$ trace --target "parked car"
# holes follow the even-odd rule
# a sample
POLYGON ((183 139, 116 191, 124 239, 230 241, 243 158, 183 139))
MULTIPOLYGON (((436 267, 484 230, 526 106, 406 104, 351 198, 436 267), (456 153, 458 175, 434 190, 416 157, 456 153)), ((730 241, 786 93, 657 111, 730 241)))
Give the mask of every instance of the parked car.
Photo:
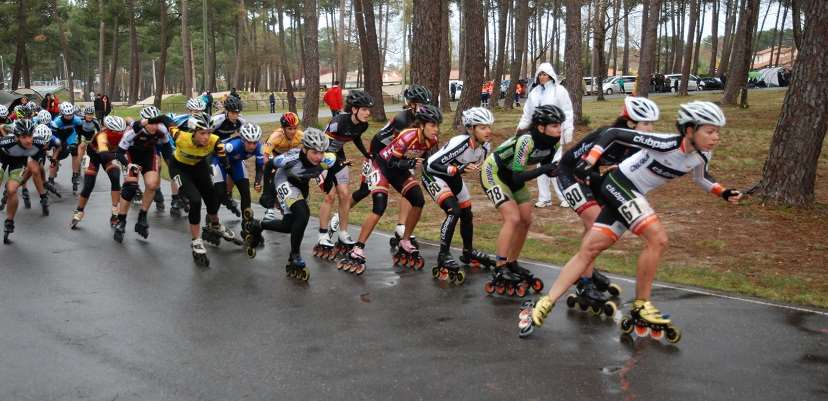
MULTIPOLYGON (((690 73, 688 81, 688 91, 699 91, 699 84, 700 78, 690 73)), ((671 89, 676 87, 676 80, 680 86, 681 82, 681 78, 682 74, 668 74, 664 77, 669 80, 671 89)), ((674 92, 675 90, 670 89, 674 92)))
POLYGON ((617 93, 623 93, 621 92, 629 93, 633 92, 636 84, 637 77, 632 75, 627 75, 625 76, 619 76, 609 77, 604 80, 602 89, 605 95, 610 95, 617 93), (624 81, 624 91, 621 90, 620 83, 624 81))
POLYGON ((705 77, 700 79, 699 85, 701 90, 708 90, 723 89, 724 86, 719 78, 715 77, 705 77))
POLYGON ((584 84, 584 91, 585 95, 592 95, 597 93, 597 86, 595 82, 597 81, 596 77, 585 77, 583 78, 584 84))

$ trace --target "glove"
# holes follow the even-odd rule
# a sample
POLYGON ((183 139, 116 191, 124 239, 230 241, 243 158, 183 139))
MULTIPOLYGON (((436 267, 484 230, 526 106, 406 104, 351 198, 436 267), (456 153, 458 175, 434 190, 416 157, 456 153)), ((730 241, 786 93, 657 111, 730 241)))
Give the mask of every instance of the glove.
POLYGON ((725 189, 722 193, 721 195, 724 200, 729 201, 731 197, 735 197, 741 195, 741 192, 737 190, 731 189, 725 189))
POLYGON ((118 153, 117 151, 115 157, 122 166, 126 166, 128 165, 128 161, 124 153, 119 151, 118 153))
POLYGON ((589 173, 593 166, 591 166, 585 159, 580 159, 575 166, 573 172, 574 177, 579 181, 588 184, 589 182, 590 175, 589 173))
POLYGON ((549 177, 556 177, 558 173, 558 161, 555 161, 551 163, 541 167, 546 167, 546 171, 547 170, 544 174, 549 177))
POLYGON ((216 155, 221 158, 227 157, 226 156, 225 147, 223 143, 218 143, 215 148, 216 152, 216 155))

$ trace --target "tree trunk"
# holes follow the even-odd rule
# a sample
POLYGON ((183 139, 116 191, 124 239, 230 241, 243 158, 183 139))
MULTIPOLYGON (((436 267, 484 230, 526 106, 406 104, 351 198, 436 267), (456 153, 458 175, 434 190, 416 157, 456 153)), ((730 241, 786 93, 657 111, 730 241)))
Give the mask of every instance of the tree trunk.
POLYGON ((118 33, 119 27, 117 15, 113 19, 112 43, 110 71, 108 77, 108 81, 105 94, 108 94, 111 101, 115 97, 116 89, 116 78, 118 66, 118 49, 119 45, 118 40, 118 33))
POLYGON ((449 10, 450 4, 449 0, 440 0, 441 12, 441 26, 440 53, 441 55, 439 64, 440 68, 439 91, 440 107, 443 112, 451 112, 449 89, 449 85, 451 66, 451 61, 450 52, 451 40, 449 14, 449 10))
POLYGON ((727 74, 726 84, 723 97, 721 101, 724 104, 732 105, 736 103, 740 90, 746 90, 751 57, 753 27, 756 23, 758 18, 759 0, 746 0, 745 6, 742 10, 735 38, 734 39, 733 59, 727 74))
POLYGON ((202 0, 202 20, 203 62, 204 68, 202 86, 204 91, 211 91, 210 82, 212 74, 211 68, 213 67, 210 62, 210 54, 215 52, 211 51, 209 39, 210 37, 209 33, 210 31, 209 10, 207 4, 207 0, 202 0))
MULTIPOLYGON (((756 54, 760 49, 758 49, 758 43, 761 43, 761 33, 764 33, 764 23, 771 6, 770 1, 761 25, 760 34, 753 36, 756 38, 754 44, 752 63, 755 62, 756 54)), ((771 33, 771 50, 769 59, 768 63, 768 67, 772 64, 775 46, 774 35, 777 28, 779 24, 779 11, 781 7, 781 2, 780 0, 776 15, 776 20, 774 23, 774 32, 771 33)))
POLYGON ((346 0, 339 0, 339 5, 338 38, 336 50, 337 66, 337 71, 336 75, 341 84, 341 87, 345 87, 347 80, 347 71, 348 71, 345 54, 346 50, 345 48, 346 44, 345 36, 346 0))
POLYGON ((12 80, 10 84, 11 91, 19 88, 20 79, 25 66, 26 50, 27 32, 28 22, 27 24, 26 1, 18 0, 17 20, 18 24, 16 42, 16 53, 15 60, 12 71, 12 80))
POLYGON ((693 53, 693 66, 692 70, 694 75, 699 75, 700 53, 700 47, 702 39, 702 33, 706 17, 706 4, 703 3, 704 0, 698 0, 699 4, 696 5, 697 12, 701 6, 701 16, 697 24, 696 28, 695 49, 693 53))
POLYGON ((373 4, 371 0, 353 0, 357 30, 360 41, 360 45, 365 75, 365 89, 374 99, 374 105, 371 110, 372 118, 374 121, 383 122, 387 120, 385 115, 384 104, 382 96, 382 71, 380 63, 380 56, 378 48, 378 40, 376 35, 375 18, 373 8, 373 4))
POLYGON ((785 23, 786 22, 788 9, 786 5, 780 2, 784 8, 782 20, 779 30, 778 35, 777 45, 776 60, 774 65, 779 66, 779 60, 781 52, 782 40, 783 40, 785 23))
MULTIPOLYGON (((411 64, 411 75, 413 83, 418 83, 426 87, 434 94, 439 94, 439 70, 440 50, 439 41, 442 36, 440 30, 441 19, 439 6, 435 6, 433 0, 413 0, 413 30, 411 64)), ((479 36, 480 25, 474 32, 479 36)), ((464 83, 464 89, 472 89, 464 83)), ((483 57, 483 48, 479 57, 483 57)))
MULTIPOLYGON (((506 39, 507 22, 512 2, 511 0, 499 0, 498 11, 498 29, 497 52, 497 57, 495 65, 495 72, 493 77, 494 83, 494 88, 500 88, 502 78, 504 73, 505 63, 506 39)), ((489 108, 493 110, 497 107, 500 96, 500 90, 494 90, 489 104, 489 108)))
MULTIPOLYGON (((482 36, 478 34, 481 25, 487 23, 483 8, 477 0, 461 0, 461 5, 463 16, 463 33, 459 39, 463 44, 465 66, 461 78, 465 84, 457 107, 458 111, 473 107, 479 103, 479 90, 483 83, 484 45, 482 36)), ((458 128, 462 126, 460 121, 462 113, 457 112, 454 117, 453 127, 458 128)), ((414 24, 418 23, 415 19, 414 24)))
POLYGON ((820 1, 802 3, 809 21, 805 26, 801 41, 800 53, 793 67, 791 82, 782 105, 782 112, 779 118, 770 147, 768 158, 764 166, 763 176, 758 186, 759 194, 764 200, 794 206, 808 206, 813 204, 816 175, 821 151, 828 125, 828 116, 825 112, 825 104, 828 104, 828 52, 824 51, 825 38, 828 37, 828 2, 820 1))
POLYGON ((620 10, 621 0, 615 0, 613 6, 613 16, 612 31, 611 38, 612 46, 610 50, 610 58, 612 61, 612 66, 613 76, 617 74, 617 69, 618 65, 617 61, 618 33, 618 22, 620 10))
POLYGON ((737 0, 727 0, 726 13, 727 17, 725 25, 725 29, 724 40, 721 59, 719 65, 719 75, 727 74, 730 64, 730 60, 734 41, 733 34, 735 23, 737 5, 732 4, 739 1, 737 0))
POLYGON ((105 32, 104 9, 104 0, 98 0, 98 9, 100 21, 99 28, 98 58, 98 93, 102 95, 105 91, 105 80, 106 74, 104 62, 105 44, 105 32))
POLYGON ((622 63, 622 75, 629 75, 629 51, 630 47, 629 34, 629 21, 628 17, 629 11, 633 7, 629 4, 630 0, 624 0, 624 10, 625 10, 623 19, 624 29, 624 45, 622 63))
POLYGON ((800 0, 791 0, 792 15, 793 21, 793 35, 796 48, 799 49, 801 46, 801 13, 800 11, 801 7, 800 0))
MULTIPOLYGON (((521 72, 521 63, 526 49, 529 18, 529 0, 517 0, 516 8, 514 13, 517 19, 515 21, 515 54, 512 60, 510 70, 510 84, 506 93, 504 103, 504 108, 508 110, 513 109, 514 101, 513 101, 517 83, 521 72)), ((501 89, 496 87, 493 92, 501 89)), ((464 93, 466 87, 464 85, 464 93)))
POLYGON ((165 86, 165 73, 166 69, 168 48, 170 44, 167 9, 167 1, 159 1, 160 16, 159 20, 160 28, 160 52, 159 61, 157 69, 157 82, 154 97, 154 105, 160 108, 165 86))
POLYGON ((239 88, 241 85, 241 68, 242 70, 241 60, 243 57, 243 44, 242 40, 245 36, 246 9, 244 0, 239 0, 239 7, 236 19, 235 29, 236 33, 234 42, 235 46, 235 52, 234 67, 232 79, 230 86, 234 88, 239 88))
POLYGON ((70 49, 66 33, 66 27, 63 19, 60 14, 57 3, 57 0, 51 0, 50 4, 53 10, 54 16, 58 26, 59 34, 59 39, 62 51, 63 57, 62 56, 63 65, 66 76, 69 93, 69 100, 71 103, 75 103, 74 82, 70 61, 70 49))
MULTIPOLYGON (((297 103, 294 91, 293 80, 289 64, 284 58, 280 57, 280 65, 285 82, 286 88, 286 94, 288 101, 288 110, 295 113, 297 112, 297 103)), ((286 53, 286 49, 287 49, 284 36, 286 32, 284 28, 283 21, 284 7, 283 0, 277 0, 276 4, 277 10, 279 33, 279 47, 282 54, 286 53)))
POLYGON ((193 81, 192 70, 192 62, 190 50, 190 37, 188 21, 188 4, 187 0, 180 0, 181 30, 182 60, 183 74, 183 83, 182 94, 188 98, 192 96, 193 81))
MULTIPOLYGON (((604 48, 605 46, 605 33, 606 35, 604 15, 608 6, 607 0, 596 0, 596 7, 593 22, 593 62, 595 74, 592 76, 596 81, 602 83, 606 77, 605 56, 604 48)), ((597 94, 597 101, 605 101, 603 91, 599 90, 597 94)))
POLYGON ((691 2, 690 7, 690 13, 689 26, 687 30, 687 38, 684 52, 685 56, 683 60, 681 80, 679 90, 679 96, 687 96, 687 90, 689 82, 689 76, 693 57, 694 46, 694 42, 696 34, 696 22, 699 11, 699 0, 688 0, 691 2))
POLYGON ((128 94, 128 105, 135 105, 138 101, 138 93, 140 78, 139 49, 136 26, 135 23, 135 0, 128 0, 127 5, 127 11, 129 14, 129 35, 130 57, 130 74, 128 94))
MULTIPOLYGON (((583 70, 582 72, 583 65, 581 61, 581 0, 565 0, 566 14, 565 18, 566 30, 566 36, 565 67, 567 87, 572 104, 575 124, 580 124, 582 120, 582 105, 583 89, 582 80, 583 70)), ((625 46, 625 67, 627 59, 627 51, 628 47, 625 46)))
POLYGON ((656 37, 657 33, 658 17, 660 12, 661 0, 644 0, 648 2, 645 8, 645 14, 643 18, 642 35, 642 45, 641 58, 637 79, 637 95, 641 97, 648 97, 650 86, 650 79, 653 69, 653 65, 657 41, 656 37))
MULTIPOLYGON (((305 95, 303 105, 303 116, 302 121, 304 127, 316 127, 318 123, 319 99, 319 69, 317 0, 303 0, 303 6, 304 54, 303 61, 305 81, 305 95)), ((369 7, 371 14, 370 23, 373 27, 373 8, 369 7)), ((382 103, 381 99, 375 99, 375 104, 377 100, 382 103)))
POLYGON ((677 9, 676 14, 678 18, 677 23, 677 30, 674 36, 674 55, 673 64, 671 68, 672 72, 677 72, 681 70, 683 58, 686 56, 684 50, 685 44, 683 39, 685 30, 684 30, 685 2, 686 0, 682 0, 677 9))
POLYGON ((710 64, 708 70, 708 74, 712 76, 717 73, 716 66, 718 46, 718 25, 719 23, 718 16, 720 8, 720 0, 713 0, 712 16, 711 53, 710 64))

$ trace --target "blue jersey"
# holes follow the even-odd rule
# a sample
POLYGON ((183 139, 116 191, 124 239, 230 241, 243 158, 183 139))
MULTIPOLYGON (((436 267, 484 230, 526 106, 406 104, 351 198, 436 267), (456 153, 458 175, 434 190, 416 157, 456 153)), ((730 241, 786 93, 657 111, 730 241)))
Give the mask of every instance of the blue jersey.
POLYGON ((224 143, 226 156, 228 160, 234 161, 241 160, 245 160, 251 157, 256 157, 256 167, 259 168, 263 167, 264 159, 261 143, 257 143, 253 152, 247 152, 245 148, 245 143, 242 139, 237 137, 230 140, 224 143))
POLYGON ((77 144, 78 133, 83 126, 83 122, 82 118, 75 116, 68 120, 64 120, 64 116, 60 115, 53 119, 50 127, 58 138, 64 143, 68 145, 77 144))
MULTIPOLYGON (((244 161, 251 157, 255 157, 256 181, 260 180, 263 169, 264 159, 261 143, 257 143, 255 149, 251 152, 247 152, 244 145, 244 141, 241 138, 237 137, 223 142, 226 155, 230 169, 231 176, 234 182, 238 182, 243 179, 247 179, 247 174, 244 161)), ((217 182, 225 181, 228 173, 218 157, 214 156, 212 161, 213 169, 213 177, 214 183, 217 182)))

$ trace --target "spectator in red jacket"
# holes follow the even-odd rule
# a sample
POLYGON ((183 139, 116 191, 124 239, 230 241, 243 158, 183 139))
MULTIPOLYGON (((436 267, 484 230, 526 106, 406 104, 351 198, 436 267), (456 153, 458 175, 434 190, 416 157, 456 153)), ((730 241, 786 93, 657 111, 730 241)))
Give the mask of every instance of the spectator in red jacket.
POLYGON ((342 92, 339 81, 334 81, 334 85, 324 93, 323 100, 331 111, 332 116, 336 116, 342 111, 343 107, 343 99, 342 92))
POLYGON ((53 118, 58 115, 59 109, 59 100, 56 95, 51 94, 47 94, 43 100, 41 104, 41 108, 48 111, 52 116, 53 118))

